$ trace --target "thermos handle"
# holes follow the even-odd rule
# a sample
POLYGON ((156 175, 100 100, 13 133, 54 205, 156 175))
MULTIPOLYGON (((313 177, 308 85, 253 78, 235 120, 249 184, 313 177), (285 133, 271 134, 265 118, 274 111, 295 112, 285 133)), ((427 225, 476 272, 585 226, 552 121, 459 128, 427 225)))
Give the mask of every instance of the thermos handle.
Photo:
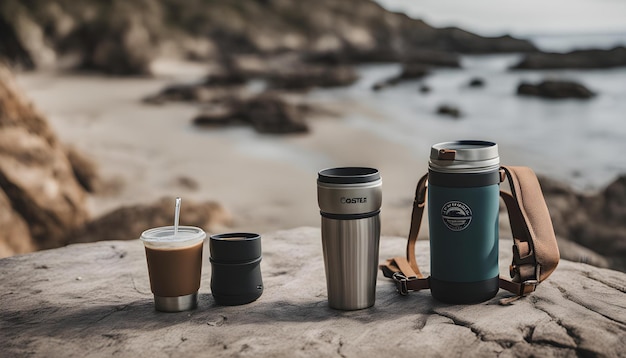
MULTIPOLYGON (((511 279, 500 277, 499 281, 500 287, 516 295, 515 299, 526 295, 534 291, 537 285, 548 277, 555 269, 559 260, 559 252, 550 216, 537 178, 534 172, 529 167, 518 167, 504 166, 500 169, 501 181, 508 179, 511 189, 511 193, 500 190, 500 194, 506 205, 514 241, 513 250, 513 259, 510 268, 511 279)), ((415 244, 417 240, 426 201, 428 173, 418 181, 413 208, 410 231, 407 244, 406 257, 396 257, 388 260, 379 266, 385 277, 392 278, 396 284, 399 294, 406 295, 410 291, 414 291, 430 288, 429 279, 424 277, 421 273, 415 257, 415 244)), ((512 300, 502 300, 506 304, 512 300)))
POLYGON ((396 284, 397 290, 401 295, 407 295, 409 291, 416 291, 430 288, 430 283, 429 278, 425 278, 420 270, 415 257, 415 246, 419 232, 426 202, 428 174, 424 174, 418 182, 414 199, 410 229, 406 250, 406 257, 396 257, 389 259, 383 264, 379 265, 385 277, 392 278, 396 284))
POLYGON ((533 291, 537 284, 547 279, 556 268, 560 257, 557 242, 549 212, 543 196, 539 182, 534 172, 529 167, 514 167, 506 166, 502 168, 510 185, 511 193, 500 191, 506 205, 514 240, 513 251, 513 259, 510 268, 510 275, 513 280, 501 280, 501 287, 514 293, 511 289, 519 291, 521 296, 533 291))

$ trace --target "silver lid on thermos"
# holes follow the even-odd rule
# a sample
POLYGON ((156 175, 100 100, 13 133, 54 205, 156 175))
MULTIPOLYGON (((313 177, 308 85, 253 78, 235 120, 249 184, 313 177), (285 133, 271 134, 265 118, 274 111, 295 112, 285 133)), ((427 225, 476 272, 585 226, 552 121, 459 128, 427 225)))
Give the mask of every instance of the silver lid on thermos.
POLYGON ((498 147, 496 143, 486 141, 472 140, 458 140, 460 141, 445 142, 436 144, 431 147, 429 165, 429 169, 437 172, 446 173, 479 173, 497 170, 500 165, 499 160, 498 147))
POLYGON ((376 212, 380 209, 382 202, 382 180, 378 171, 372 168, 356 167, 342 167, 336 168, 325 169, 319 172, 317 181, 318 189, 318 202, 322 215, 327 214, 340 217, 345 214, 347 219, 354 215, 365 215, 376 212))

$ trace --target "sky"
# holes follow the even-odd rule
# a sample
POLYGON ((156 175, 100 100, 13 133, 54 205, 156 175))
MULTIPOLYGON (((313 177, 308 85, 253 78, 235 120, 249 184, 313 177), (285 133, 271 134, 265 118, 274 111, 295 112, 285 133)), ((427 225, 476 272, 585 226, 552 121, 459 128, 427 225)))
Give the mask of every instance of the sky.
POLYGON ((457 26, 487 36, 494 36, 504 34, 523 35, 546 34, 586 34, 609 33, 626 33, 626 0, 467 0, 375 0, 389 10, 405 12, 412 17, 421 19, 436 27, 457 26))

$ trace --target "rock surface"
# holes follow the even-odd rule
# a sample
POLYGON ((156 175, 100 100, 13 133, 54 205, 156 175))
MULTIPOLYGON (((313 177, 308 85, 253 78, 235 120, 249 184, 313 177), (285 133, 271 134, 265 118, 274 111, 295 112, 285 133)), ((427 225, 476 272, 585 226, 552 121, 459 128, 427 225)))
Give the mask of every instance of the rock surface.
MULTIPOLYGON (((208 356, 215 357, 246 356, 263 357, 323 356, 362 357, 468 356, 497 357, 560 356, 565 357, 588 356, 620 357, 626 350, 626 274, 562 260, 556 271, 531 295, 508 306, 498 305, 498 300, 509 295, 501 291, 493 300, 477 305, 450 305, 435 302, 428 291, 414 292, 405 298, 397 294, 392 283, 379 274, 375 307, 347 313, 329 309, 327 303, 320 230, 316 228, 300 228, 263 235, 263 260, 261 264, 265 289, 263 295, 255 302, 242 306, 221 307, 216 305, 209 292, 211 270, 208 261, 208 244, 205 248, 199 307, 195 310, 178 313, 162 313, 154 311, 143 247, 139 241, 112 241, 75 245, 0 260, 0 295, 3 305, 0 315, 0 347, 4 356, 65 357, 101 356, 208 356)), ((381 260, 404 252, 405 239, 396 237, 382 237, 380 249, 381 260)), ((510 257, 510 241, 501 241, 501 272, 506 272, 510 257)), ((428 268, 428 241, 419 241, 417 247, 419 263, 428 268)))

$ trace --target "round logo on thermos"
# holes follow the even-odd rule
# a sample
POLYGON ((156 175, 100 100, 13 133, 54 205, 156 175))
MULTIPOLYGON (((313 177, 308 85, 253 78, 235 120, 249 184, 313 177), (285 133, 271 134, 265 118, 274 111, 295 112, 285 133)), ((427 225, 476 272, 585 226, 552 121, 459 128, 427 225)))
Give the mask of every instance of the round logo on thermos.
POLYGON ((442 217, 443 221, 447 228, 453 231, 461 231, 467 228, 471 222, 472 216, 472 212, 469 206, 463 202, 457 201, 449 201, 443 205, 441 212, 442 217))

